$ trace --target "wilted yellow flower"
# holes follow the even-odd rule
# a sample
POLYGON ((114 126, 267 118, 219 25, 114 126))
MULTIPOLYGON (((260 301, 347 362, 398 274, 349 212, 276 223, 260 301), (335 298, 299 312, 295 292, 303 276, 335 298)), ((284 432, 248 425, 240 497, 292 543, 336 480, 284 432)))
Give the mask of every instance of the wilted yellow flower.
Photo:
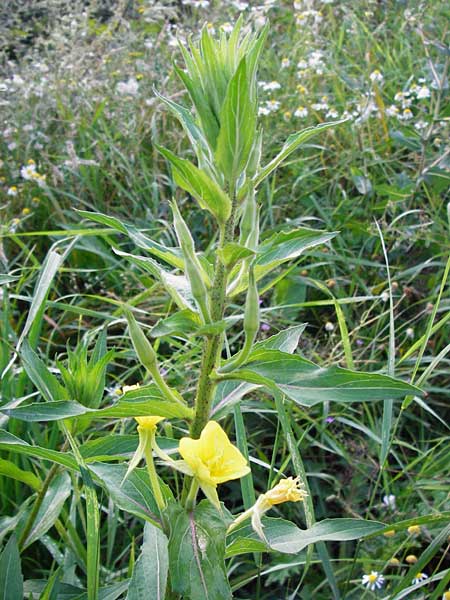
POLYGON ((414 535, 418 535, 421 531, 421 529, 419 525, 413 525, 409 527, 408 528, 407 530, 409 534, 414 535))
POLYGON ((389 564, 392 566, 398 566, 400 565, 400 561, 396 557, 392 557, 389 561, 389 564))
POLYGON ((307 495, 304 489, 302 489, 299 476, 295 478, 290 477, 281 480, 276 486, 264 494, 265 500, 271 506, 290 501, 293 502, 303 501, 305 496, 307 495))
POLYGON ((417 563, 418 559, 416 555, 411 554, 411 555, 406 556, 405 561, 409 564, 413 564, 417 563))
POLYGON ((188 467, 187 473, 195 477, 204 494, 216 507, 220 508, 216 488, 218 484, 243 477, 250 472, 246 459, 241 453, 230 441, 226 433, 216 421, 209 421, 203 430, 198 440, 187 437, 181 439, 179 445, 179 452, 188 467))
POLYGON ((122 482, 122 484, 145 456, 148 465, 154 472, 152 453, 153 447, 156 443, 155 439, 156 427, 157 423, 165 419, 164 417, 158 416, 143 416, 139 417, 134 417, 138 424, 139 443, 137 449, 129 463, 127 471, 122 482))

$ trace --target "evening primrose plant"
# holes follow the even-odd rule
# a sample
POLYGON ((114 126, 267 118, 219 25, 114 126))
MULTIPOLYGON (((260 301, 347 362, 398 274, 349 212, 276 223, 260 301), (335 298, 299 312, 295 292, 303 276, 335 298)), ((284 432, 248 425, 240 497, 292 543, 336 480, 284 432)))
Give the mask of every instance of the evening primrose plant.
MULTIPOLYGON (((335 587, 325 541, 353 540, 384 531, 383 523, 348 518, 315 521, 313 501, 303 463, 294 440, 287 412, 291 403, 305 411, 318 404, 398 400, 421 390, 386 375, 352 371, 334 366, 322 368, 295 352, 303 327, 295 326, 259 341, 261 289, 269 290, 283 273, 283 264, 297 259, 306 250, 328 243, 336 234, 302 227, 280 229, 269 237, 260 236, 258 192, 262 183, 301 145, 327 129, 343 125, 343 121, 324 123, 290 135, 275 156, 263 164, 262 131, 258 123, 258 66, 268 27, 256 32, 244 27, 240 19, 231 31, 214 37, 206 26, 198 38, 180 46, 185 65, 173 67, 187 94, 183 105, 154 92, 164 106, 178 118, 193 150, 188 158, 156 143, 157 150, 170 166, 175 184, 209 214, 217 235, 205 252, 199 252, 178 198, 171 202, 175 248, 157 242, 130 225, 107 215, 83 211, 79 214, 129 237, 145 254, 128 254, 114 247, 116 254, 161 282, 175 309, 150 331, 152 339, 192 341, 199 348, 195 385, 175 386, 160 363, 157 344, 151 341, 136 317, 135 306, 119 303, 117 316, 127 326, 135 356, 148 375, 139 386, 126 387, 111 406, 102 406, 97 390, 88 402, 78 379, 87 362, 84 353, 69 355, 70 368, 61 370, 64 389, 42 365, 31 348, 22 356, 30 377, 47 401, 3 409, 8 416, 31 421, 59 420, 71 451, 69 461, 61 462, 60 452, 46 457, 81 475, 76 492, 85 499, 87 528, 86 580, 88 600, 99 598, 101 581, 98 485, 102 486, 116 507, 145 521, 142 549, 117 597, 126 592, 129 600, 149 598, 222 600, 233 597, 228 561, 245 554, 253 555, 259 569, 263 553, 297 554, 308 546, 305 575, 314 543, 331 585, 335 587), (293 462, 282 465, 274 482, 256 485, 253 480, 241 402, 247 394, 272 397, 282 433, 288 443, 293 462), (83 416, 92 419, 134 418, 138 436, 131 448, 127 436, 117 429, 108 455, 116 461, 92 460, 77 438, 79 431, 69 423, 83 416), (265 515, 275 507, 281 512, 286 501, 301 505, 304 529, 290 521, 265 515), (239 492, 238 511, 223 503, 223 491, 228 481, 239 492), (233 353, 228 339, 240 331, 241 346, 233 353), (138 468, 143 460, 147 469, 138 468)), ((29 514, 27 527, 32 528, 39 509, 29 514)), ((105 374, 100 368, 92 391, 105 374)), ((56 471, 46 486, 55 485, 56 471)))

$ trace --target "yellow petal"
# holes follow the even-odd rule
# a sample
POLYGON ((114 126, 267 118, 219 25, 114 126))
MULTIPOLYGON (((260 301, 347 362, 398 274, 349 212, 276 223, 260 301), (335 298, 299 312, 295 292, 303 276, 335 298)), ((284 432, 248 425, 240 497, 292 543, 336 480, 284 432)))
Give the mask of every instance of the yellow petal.
POLYGON ((159 422, 165 419, 163 418, 165 417, 157 416, 143 416, 139 417, 135 417, 135 419, 138 423, 139 427, 143 429, 154 429, 159 422))

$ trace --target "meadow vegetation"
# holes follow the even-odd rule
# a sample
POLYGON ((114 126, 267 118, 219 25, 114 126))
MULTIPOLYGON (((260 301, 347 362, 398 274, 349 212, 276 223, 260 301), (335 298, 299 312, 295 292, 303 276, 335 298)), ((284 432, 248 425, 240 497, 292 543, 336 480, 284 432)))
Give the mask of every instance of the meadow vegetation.
POLYGON ((449 397, 450 263, 448 6, 443 2, 399 2, 316 0, 248 2, 207 0, 95 2, 37 1, 0 8, 0 539, 0 581, 5 598, 142 599, 149 597, 201 600, 232 597, 242 599, 450 599, 449 397), (261 43, 258 72, 251 70, 253 45, 241 41, 239 61, 231 49, 208 85, 183 71, 200 40, 232 40, 239 20, 261 43), (192 546, 204 553, 200 568, 178 538, 176 528, 189 535, 192 513, 205 530, 192 546), (215 483, 200 474, 198 461, 218 460, 215 483), (153 571, 155 552, 169 571, 168 581, 153 571), (205 107, 218 103, 219 134, 205 107), (289 146, 277 169, 263 169, 289 146), (288 136, 317 125, 314 135, 288 136), (207 448, 216 445, 221 454, 210 458, 207 448), (235 102, 245 112, 238 126, 235 102), (235 95, 229 81, 241 82, 235 95))

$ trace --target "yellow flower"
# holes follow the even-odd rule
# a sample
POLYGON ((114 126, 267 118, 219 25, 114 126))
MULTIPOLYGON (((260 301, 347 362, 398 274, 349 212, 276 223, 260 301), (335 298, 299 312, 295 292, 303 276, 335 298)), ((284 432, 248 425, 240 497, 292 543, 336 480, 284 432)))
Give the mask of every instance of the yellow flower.
POLYGON ((294 502, 303 501, 305 496, 308 494, 301 488, 300 478, 289 477, 281 480, 276 486, 264 494, 265 499, 268 504, 272 506, 289 501, 294 502))
POLYGON ((389 561, 389 564, 392 566, 398 566, 400 565, 400 561, 396 557, 392 557, 389 561))
POLYGON ((409 564, 413 564, 417 563, 418 559, 416 555, 411 554, 411 555, 406 556, 405 561, 409 564))
POLYGON ((445 592, 444 591, 443 600, 450 600, 450 590, 445 592))
POLYGON ((151 430, 155 429, 157 424, 164 419, 164 417, 158 416, 142 416, 140 417, 135 417, 135 419, 138 423, 138 430, 142 429, 147 430, 151 430))
POLYGON ((122 481, 122 485, 132 471, 136 468, 142 459, 142 458, 146 457, 148 463, 149 461, 153 462, 152 455, 152 451, 156 443, 155 436, 157 423, 165 419, 164 417, 158 416, 142 416, 140 417, 134 417, 138 424, 137 428, 139 436, 139 442, 138 447, 130 462, 126 473, 122 481))
POLYGON ((420 533, 421 529, 419 525, 413 525, 409 527, 408 528, 407 530, 409 534, 413 535, 417 535, 420 533))
POLYGON ((389 530, 383 533, 385 534, 382 534, 386 537, 391 537, 395 536, 395 530, 389 530))
POLYGON ((246 459, 241 453, 230 441, 226 433, 216 421, 209 421, 203 430, 198 440, 187 437, 181 439, 179 445, 179 452, 188 467, 187 473, 195 477, 205 495, 214 505, 220 509, 220 505, 216 489, 218 484, 243 477, 250 472, 246 459))
POLYGON ((22 213, 25 217, 26 216, 31 213, 30 208, 26 207, 22 209, 22 213))

